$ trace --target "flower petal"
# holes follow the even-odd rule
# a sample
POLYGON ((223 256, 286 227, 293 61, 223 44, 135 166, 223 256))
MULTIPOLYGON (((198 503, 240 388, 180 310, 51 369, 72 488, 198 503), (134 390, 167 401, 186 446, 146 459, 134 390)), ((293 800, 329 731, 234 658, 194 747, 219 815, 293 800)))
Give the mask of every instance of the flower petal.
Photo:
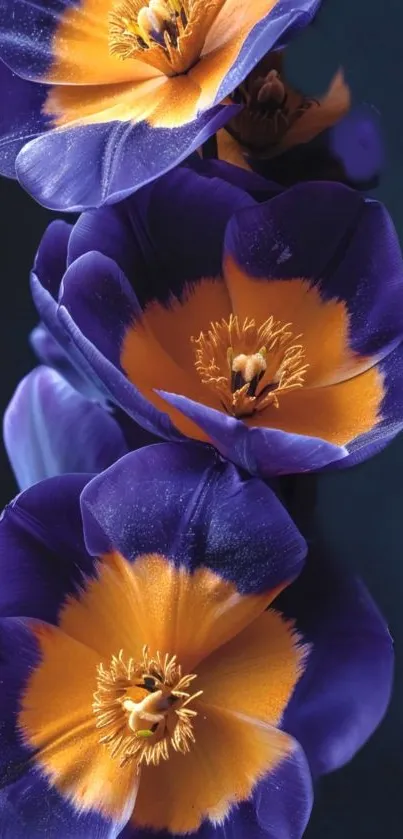
POLYGON ((219 411, 175 394, 159 391, 161 397, 181 412, 204 431, 208 438, 221 454, 252 474, 267 478, 279 475, 318 470, 328 465, 341 461, 348 453, 344 447, 338 446, 316 437, 287 432, 280 429, 265 427, 250 427, 243 422, 219 411))
POLYGON ((193 170, 208 178, 218 178, 235 186, 244 191, 259 202, 265 201, 282 192, 282 187, 278 185, 275 181, 271 181, 251 171, 246 171, 225 161, 204 155, 205 147, 202 148, 203 157, 201 158, 199 154, 195 154, 186 161, 187 166, 193 170))
MULTIPOLYGON (((42 238, 35 258, 33 271, 30 278, 32 295, 35 303, 44 325, 49 331, 58 346, 51 348, 51 357, 59 371, 67 374, 68 379, 73 385, 80 384, 80 389, 85 395, 96 399, 101 402, 105 400, 102 390, 102 385, 97 386, 93 373, 77 350, 66 332, 60 325, 57 318, 57 303, 63 278, 67 265, 68 248, 72 227, 63 221, 57 219, 48 226, 42 238)), ((49 342, 45 337, 46 347, 44 361, 48 362, 49 342)), ((39 333, 40 352, 43 351, 43 336, 39 333)), ((34 342, 38 340, 38 335, 34 335, 34 342)))
POLYGON ((43 839, 44 835, 49 836, 61 836, 65 839, 87 839, 91 836, 95 836, 99 839, 114 839, 121 836, 121 826, 110 822, 96 812, 84 813, 77 810, 52 787, 48 783, 36 769, 29 769, 22 778, 0 791, 0 829, 4 839, 19 839, 26 834, 32 839, 43 839))
MULTIPOLYGON (((51 4, 43 0, 4 0, 0 10, 0 50, 3 60, 22 77, 36 81, 41 80, 75 84, 101 84, 105 82, 130 81, 137 69, 133 62, 122 62, 108 51, 108 16, 111 6, 110 0, 83 0, 77 3, 66 0, 51 4)), ((141 72, 153 73, 152 68, 145 68, 141 64, 141 72)))
POLYGON ((92 372, 93 379, 99 386, 100 391, 113 400, 148 431, 170 439, 179 439, 180 435, 167 416, 154 408, 135 388, 129 385, 120 363, 120 352, 125 332, 139 311, 138 301, 127 279, 117 265, 110 259, 96 252, 87 252, 70 265, 64 277, 62 301, 57 329, 66 332, 64 341, 72 343, 79 363, 92 372))
POLYGON ((305 671, 296 688, 283 720, 283 727, 299 741, 304 749, 314 776, 336 769, 348 761, 372 734, 384 715, 390 698, 393 674, 393 645, 384 621, 362 583, 342 570, 332 566, 319 543, 309 556, 306 568, 299 579, 279 598, 278 607, 294 618, 305 640, 312 644, 305 671))
POLYGON ((300 839, 303 835, 309 819, 313 803, 313 793, 311 777, 308 764, 303 751, 298 742, 294 740, 294 750, 287 760, 283 761, 275 772, 268 778, 263 780, 255 792, 254 796, 258 823, 264 831, 264 837, 271 839, 300 839))
POLYGON ((34 486, 19 495, 5 510, 0 521, 0 570, 2 582, 0 590, 0 615, 20 615, 42 619, 51 623, 56 621, 60 606, 65 596, 78 590, 86 576, 92 576, 95 560, 87 553, 83 540, 79 500, 80 493, 91 475, 70 475, 50 479, 34 486))
POLYGON ((93 519, 112 545, 129 559, 151 551, 170 557, 175 564, 196 570, 203 556, 203 565, 236 584, 238 592, 249 593, 272 589, 292 578, 299 572, 306 546, 272 491, 261 482, 254 479, 244 480, 231 464, 224 462, 211 447, 190 443, 176 444, 161 444, 129 454, 92 481, 82 496, 84 527, 90 552, 99 553, 101 545, 87 531, 93 519), (143 510, 149 503, 154 515, 144 518, 143 510), (178 480, 181 490, 178 495, 178 480))
POLYGON ((88 398, 94 398, 101 402, 99 391, 71 359, 67 353, 51 334, 44 324, 40 323, 32 331, 29 337, 31 346, 35 354, 41 363, 55 370, 76 390, 88 398))
POLYGON ((79 394, 57 373, 49 368, 37 368, 24 379, 17 389, 4 417, 4 438, 5 446, 20 488, 24 489, 45 478, 69 472, 95 473, 101 471, 127 452, 127 446, 120 428, 111 416, 99 406, 79 394))
POLYGON ((283 0, 275 3, 271 0, 259 0, 247 6, 240 0, 227 0, 215 21, 206 39, 203 55, 214 60, 206 66, 207 73, 203 74, 203 60, 195 69, 206 99, 215 96, 214 103, 219 102, 231 93, 265 54, 283 39, 285 35, 289 38, 302 27, 308 25, 318 9, 319 0, 283 0))
POLYGON ((207 714, 210 707, 225 709, 231 708, 231 713, 247 716, 278 726, 295 687, 303 671, 306 651, 294 629, 294 625, 286 620, 273 609, 268 609, 234 637, 200 662, 197 669, 198 677, 198 686, 203 692, 200 702, 207 714))
MULTIPOLYGON (((340 184, 324 183, 308 183, 294 186, 264 205, 244 210, 234 216, 228 227, 225 245, 226 252, 242 270, 247 264, 247 273, 263 295, 273 281, 288 281, 294 278, 302 278, 317 286, 324 301, 342 300, 346 302, 351 320, 350 340, 352 349, 362 355, 388 351, 403 335, 403 277, 401 253, 398 238, 389 214, 383 206, 340 184), (256 236, 257 228, 259 232, 258 246, 256 236)), ((242 309, 237 297, 238 289, 229 278, 228 283, 235 307, 242 309)))
POLYGON ((61 794, 69 800, 78 811, 101 813, 104 819, 122 828, 130 818, 138 787, 137 765, 129 761, 123 768, 100 741, 100 733, 95 724, 93 705, 97 668, 100 662, 99 654, 84 644, 80 643, 57 627, 41 623, 32 624, 31 632, 37 641, 40 655, 39 662, 32 668, 19 701, 18 726, 23 742, 35 753, 35 763, 61 794))
POLYGON ((42 238, 35 257, 33 270, 40 278, 42 286, 47 290, 54 300, 58 299, 60 287, 67 265, 67 257, 69 240, 74 226, 58 219, 48 225, 42 238))
POLYGON ((332 152, 342 164, 348 178, 354 183, 369 182, 380 173, 384 164, 384 150, 379 115, 369 106, 362 105, 355 108, 340 122, 333 126, 330 132, 329 145, 332 152))
MULTIPOLYGON (((89 251, 98 251, 116 262, 132 284, 141 306, 155 298, 166 301, 170 294, 180 295, 184 285, 202 277, 216 277, 221 273, 222 245, 226 226, 234 212, 255 204, 242 183, 232 183, 233 167, 223 173, 220 164, 216 172, 210 173, 210 167, 200 162, 196 169, 180 168, 172 171, 121 203, 82 214, 72 232, 69 247, 69 263, 89 251), (172 198, 175 194, 175 216, 172 215, 172 198)), ((252 175, 246 186, 271 188, 262 179, 252 175)))
POLYGON ((0 60, 0 173, 11 178, 16 178, 15 163, 16 157, 25 144, 38 136, 49 128, 49 119, 42 110, 48 94, 48 87, 26 81, 13 74, 11 70, 0 60))
MULTIPOLYGON (((96 834, 99 839, 116 839, 122 826, 101 815, 98 809, 82 811, 65 798, 45 779, 36 762, 37 757, 32 748, 22 737, 17 713, 28 682, 41 660, 38 640, 28 623, 16 618, 0 618, 0 679, 2 686, 0 697, 0 709, 2 724, 0 728, 0 834, 8 839, 20 839, 25 830, 32 839, 42 839, 44 833, 50 836, 59 834, 68 839, 83 839, 96 834)), ((59 666, 65 669, 66 661, 59 658, 59 666)), ((43 630, 48 625, 36 623, 43 630)))
POLYGON ((237 717, 226 711, 210 708, 206 714, 200 713, 194 720, 195 742, 184 760, 180 753, 174 751, 168 761, 161 761, 157 767, 144 768, 132 820, 135 826, 162 830, 166 829, 173 834, 195 831, 206 817, 215 822, 222 822, 230 816, 233 805, 248 799, 259 777, 267 772, 274 771, 288 755, 292 755, 293 741, 281 731, 266 725, 257 725, 254 721, 244 717, 237 717), (154 793, 157 787, 159 796, 154 793))
POLYGON ((216 132, 232 114, 232 106, 217 106, 182 127, 168 128, 153 128, 145 121, 141 122, 119 121, 111 114, 111 121, 61 128, 49 131, 26 145, 19 153, 16 163, 17 176, 24 188, 40 203, 52 209, 77 212, 87 208, 120 201, 136 190, 173 168, 199 147, 208 137, 216 132), (49 155, 52 159, 52 179, 48 179, 48 165, 49 155))
MULTIPOLYGON (((308 821, 313 801, 313 793, 310 773, 303 751, 294 740, 292 753, 273 771, 259 782, 251 799, 238 805, 232 809, 223 824, 205 821, 194 835, 195 839, 234 839, 301 839, 308 821)), ((156 831, 136 828, 135 823, 129 823, 121 834, 121 839, 153 839, 156 831)), ((162 839, 169 839, 170 834, 164 832, 160 834, 162 839)))

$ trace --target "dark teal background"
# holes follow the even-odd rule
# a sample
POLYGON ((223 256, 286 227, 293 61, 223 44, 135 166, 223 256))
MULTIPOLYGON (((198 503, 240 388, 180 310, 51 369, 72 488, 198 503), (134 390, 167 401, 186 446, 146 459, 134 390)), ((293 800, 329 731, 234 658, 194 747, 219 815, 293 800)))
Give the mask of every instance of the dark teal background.
MULTIPOLYGON (((361 574, 388 620, 396 646, 396 676, 394 696, 387 718, 372 740, 349 766, 322 781, 317 790, 316 807, 305 839, 399 839, 403 834, 403 453, 403 436, 383 454, 362 466, 344 473, 329 475, 319 480, 316 525, 330 555, 361 574)), ((403 230, 403 0, 326 0, 312 29, 292 46, 289 56, 289 70, 293 79, 308 93, 314 95, 323 92, 338 66, 343 65, 356 102, 369 102, 379 111, 384 132, 387 165, 379 188, 372 194, 388 206, 401 238, 403 230)), ((34 359, 28 348, 27 337, 36 320, 28 289, 28 273, 40 236, 53 215, 34 204, 14 183, 0 182, 1 323, 0 334, 1 386, 0 408, 3 412, 19 379, 34 365, 34 359)), ((4 505, 16 491, 5 454, 0 452, 0 506, 4 505)))

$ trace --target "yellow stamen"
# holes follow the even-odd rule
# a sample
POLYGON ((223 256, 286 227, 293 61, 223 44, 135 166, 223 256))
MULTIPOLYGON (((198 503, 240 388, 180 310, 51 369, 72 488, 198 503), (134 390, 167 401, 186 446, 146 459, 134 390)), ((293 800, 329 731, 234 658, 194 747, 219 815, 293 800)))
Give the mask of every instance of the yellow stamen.
POLYGON ((175 656, 162 655, 158 652, 151 658, 145 646, 141 663, 130 658, 125 660, 122 649, 117 656, 113 656, 108 671, 101 663, 97 669, 97 689, 94 695, 93 709, 97 728, 106 730, 99 739, 123 767, 130 759, 135 761, 139 768, 142 763, 156 765, 162 760, 168 760, 171 748, 184 754, 189 751, 194 738, 192 719, 198 712, 187 706, 201 695, 202 690, 192 694, 187 690, 197 675, 183 676, 175 656))
POLYGON ((109 47, 110 53, 122 59, 134 58, 144 61, 169 76, 185 73, 196 63, 200 56, 208 30, 226 0, 150 0, 145 5, 143 0, 117 0, 109 15, 109 47))
POLYGON ((302 387, 308 364, 304 363, 304 349, 302 344, 296 342, 302 335, 294 336, 290 329, 291 323, 282 324, 270 317, 258 328, 254 319, 245 319, 241 325, 237 316, 231 315, 228 321, 214 322, 206 333, 202 332, 198 338, 192 338, 195 348, 195 366, 203 383, 208 385, 218 393, 222 405, 229 414, 239 418, 250 416, 256 411, 261 411, 271 406, 279 408, 279 397, 287 391, 302 387))

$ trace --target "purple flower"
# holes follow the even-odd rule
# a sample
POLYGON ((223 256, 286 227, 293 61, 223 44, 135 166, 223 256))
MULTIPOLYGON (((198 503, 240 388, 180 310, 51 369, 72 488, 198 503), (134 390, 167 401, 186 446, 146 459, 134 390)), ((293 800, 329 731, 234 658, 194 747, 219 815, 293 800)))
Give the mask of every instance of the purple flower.
POLYGON ((0 525, 0 672, 1 690, 0 771, 0 833, 14 839, 29 831, 30 839, 61 835, 65 839, 137 839, 189 835, 202 839, 222 839, 229 835, 251 839, 301 839, 312 807, 311 779, 348 761, 379 723, 388 702, 392 675, 392 646, 384 621, 359 583, 331 572, 322 558, 302 570, 306 545, 272 491, 261 480, 241 476, 232 464, 225 463, 211 447, 187 443, 150 446, 126 456, 88 483, 88 476, 74 475, 50 478, 23 492, 4 512, 0 525))
POLYGON ((264 477, 352 465, 380 450, 403 426, 402 344, 403 328, 403 263, 396 233, 384 207, 341 184, 307 183, 282 191, 249 172, 217 162, 176 170, 120 204, 83 214, 73 228, 59 221, 50 227, 39 251, 32 280, 35 301, 45 325, 104 398, 112 400, 149 432, 174 441, 189 437, 213 444, 223 455, 251 473, 264 477))
POLYGON ((320 0, 232 0, 160 0, 72 0, 3 0, 0 10, 0 82, 2 94, 0 124, 0 172, 15 178, 41 203, 54 209, 75 210, 116 202, 178 164, 222 126, 239 109, 227 98, 266 52, 311 21, 320 0))

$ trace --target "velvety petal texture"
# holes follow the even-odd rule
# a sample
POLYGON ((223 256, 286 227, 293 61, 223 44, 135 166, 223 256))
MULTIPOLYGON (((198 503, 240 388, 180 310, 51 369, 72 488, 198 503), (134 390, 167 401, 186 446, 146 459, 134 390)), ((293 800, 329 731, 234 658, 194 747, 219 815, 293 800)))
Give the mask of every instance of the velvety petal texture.
POLYGON ((299 740, 308 758, 314 777, 336 769, 348 762, 381 722, 388 706, 392 689, 394 664, 393 643, 385 623, 374 602, 360 580, 328 561, 323 546, 314 543, 305 569, 297 581, 279 598, 278 607, 296 620, 305 638, 311 645, 309 665, 298 685, 284 718, 284 727, 299 740))
POLYGON ((111 401, 149 432, 170 440, 191 438, 214 445, 222 455, 253 474, 263 477, 350 466, 381 450, 402 428, 403 261, 396 233, 384 207, 342 184, 311 182, 280 191, 253 175, 217 161, 213 164, 199 160, 169 174, 121 204, 84 213, 70 232, 66 268, 57 301, 49 296, 37 266, 33 293, 43 322, 104 398, 111 401), (174 193, 176 212, 171 214, 174 193))
POLYGON ((5 413, 3 429, 5 446, 19 487, 24 489, 45 478, 72 472, 96 473, 106 468, 128 452, 128 447, 122 431, 113 416, 96 403, 87 399, 76 391, 52 368, 39 367, 25 378, 18 387, 5 413))
POLYGON ((306 545, 279 500, 265 483, 238 471, 210 446, 186 442, 153 445, 124 456, 97 477, 73 475, 46 479, 20 494, 0 520, 0 650, 1 706, 3 725, 0 732, 0 831, 12 839, 31 820, 51 835, 141 838, 189 835, 202 839, 249 836, 253 839, 302 839, 312 805, 312 777, 346 762, 380 721, 388 700, 392 674, 392 646, 385 624, 360 583, 342 580, 328 567, 325 555, 317 563, 311 553, 304 569, 306 545))
MULTIPOLYGON (((74 211, 119 201, 184 160, 227 122, 238 110, 226 100, 268 50, 283 42, 312 20, 320 0, 257 0, 245 7, 236 0, 213 0, 208 4, 183 0, 179 9, 165 2, 165 12, 157 12, 158 30, 150 29, 151 37, 141 37, 140 4, 130 3, 126 9, 118 2, 103 0, 100 5, 91 0, 52 2, 21 0, 4 0, 0 9, 0 48, 2 88, 0 170, 11 177, 16 174, 22 184, 39 202, 51 208, 74 211), (167 25, 167 13, 176 32, 174 41, 167 25), (130 38, 124 22, 128 13, 130 21, 130 38), (170 47, 163 40, 165 31, 170 47)), ((150 14, 146 2, 143 15, 150 14)))

